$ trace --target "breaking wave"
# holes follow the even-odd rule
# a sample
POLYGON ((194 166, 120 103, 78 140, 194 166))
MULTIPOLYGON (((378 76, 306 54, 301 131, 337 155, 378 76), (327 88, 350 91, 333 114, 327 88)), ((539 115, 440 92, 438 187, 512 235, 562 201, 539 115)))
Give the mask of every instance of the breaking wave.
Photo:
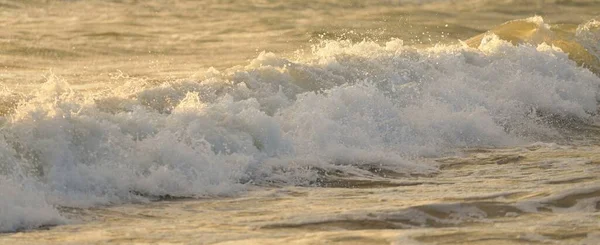
MULTIPOLYGON (((251 185, 317 185, 324 171, 369 177, 371 166, 403 174, 429 174, 438 171, 435 165, 417 163, 416 158, 441 156, 465 147, 503 147, 544 139, 560 137, 561 128, 555 122, 557 118, 593 124, 597 112, 600 80, 591 56, 597 56, 598 41, 597 20, 577 27, 578 47, 583 59, 554 39, 519 36, 517 41, 506 37, 505 32, 491 32, 454 46, 438 46, 422 49, 404 46, 401 40, 391 40, 383 45, 375 42, 326 41, 316 46, 309 56, 292 60, 270 53, 262 53, 245 67, 235 67, 225 71, 209 69, 198 79, 172 81, 159 84, 133 78, 123 78, 126 84, 96 93, 85 93, 72 90, 67 82, 53 76, 38 90, 25 96, 5 90, 0 93, 0 215, 0 232, 68 222, 56 211, 56 206, 85 207, 130 202, 144 202, 160 196, 205 197, 236 194, 251 185)), ((523 21, 533 23, 537 34, 545 25, 540 17, 523 21)))

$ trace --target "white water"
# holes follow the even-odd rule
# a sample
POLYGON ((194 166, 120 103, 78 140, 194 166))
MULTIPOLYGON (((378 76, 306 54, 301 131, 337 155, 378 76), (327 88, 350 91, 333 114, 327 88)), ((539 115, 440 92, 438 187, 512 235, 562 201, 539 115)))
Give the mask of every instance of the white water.
POLYGON ((314 47, 312 53, 290 59, 271 53, 262 53, 246 66, 219 71, 212 69, 200 73, 197 78, 158 84, 121 74, 118 79, 126 84, 95 93, 74 91, 62 78, 51 75, 41 87, 29 94, 3 93, 2 101, 17 97, 23 100, 1 119, 0 137, 0 232, 69 222, 54 207, 86 207, 133 202, 143 202, 158 196, 206 197, 235 195, 254 185, 313 185, 321 182, 322 170, 358 176, 371 176, 371 172, 364 170, 372 166, 407 174, 428 174, 438 172, 437 164, 416 163, 415 159, 444 156, 461 148, 514 146, 549 138, 559 140, 564 130, 555 118, 593 124, 598 105, 600 78, 588 70, 578 66, 558 49, 545 44, 514 46, 491 35, 483 39, 479 50, 460 45, 418 49, 403 45, 401 40, 394 39, 382 45, 372 42, 326 41, 314 47))

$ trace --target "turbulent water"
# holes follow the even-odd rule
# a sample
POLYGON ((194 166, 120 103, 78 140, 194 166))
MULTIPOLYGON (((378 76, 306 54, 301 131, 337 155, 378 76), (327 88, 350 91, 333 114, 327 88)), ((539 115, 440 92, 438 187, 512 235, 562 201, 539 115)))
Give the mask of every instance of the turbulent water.
POLYGON ((600 1, 286 1, 38 1, 26 1, 0 1, 0 233, 0 243, 23 244, 157 243, 174 244, 330 244, 595 244, 600 242, 600 133, 598 111, 600 93, 600 1))

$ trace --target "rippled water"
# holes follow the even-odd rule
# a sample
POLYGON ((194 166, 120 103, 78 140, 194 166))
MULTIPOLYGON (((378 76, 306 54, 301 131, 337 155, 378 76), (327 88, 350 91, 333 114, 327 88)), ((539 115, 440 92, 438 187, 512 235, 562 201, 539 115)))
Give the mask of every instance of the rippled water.
POLYGON ((209 67, 224 69, 237 65, 245 65, 263 51, 274 52, 286 57, 295 57, 297 51, 309 52, 311 45, 323 39, 378 40, 384 42, 392 38, 398 38, 409 44, 456 43, 458 39, 465 40, 506 21, 540 15, 550 23, 580 24, 598 15, 597 1, 560 1, 560 5, 549 1, 419 1, 415 0, 347 1, 288 1, 284 3, 268 1, 88 1, 45 1, 39 0, 15 1, 3 0, 0 21, 3 30, 0 36, 0 49, 3 55, 0 65, 2 82, 10 85, 27 87, 46 80, 43 76, 51 72, 64 77, 73 85, 98 83, 97 87, 103 87, 123 70, 128 76, 162 80, 173 78, 186 78, 209 67))
POLYGON ((598 153, 598 101, 600 97, 600 21, 600 3, 596 1, 213 1, 130 1, 0 1, 0 180, 0 243, 23 244, 157 243, 180 244, 320 244, 325 242, 344 244, 595 244, 600 242, 600 157, 598 153))

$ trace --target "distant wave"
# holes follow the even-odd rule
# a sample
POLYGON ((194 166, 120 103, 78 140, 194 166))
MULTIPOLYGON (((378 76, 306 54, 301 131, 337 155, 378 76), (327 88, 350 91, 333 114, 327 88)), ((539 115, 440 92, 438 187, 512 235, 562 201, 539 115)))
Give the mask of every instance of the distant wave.
POLYGON ((205 197, 234 194, 252 185, 310 185, 318 181, 323 170, 362 175, 371 164, 403 174, 424 174, 436 172, 436 167, 417 163, 410 159, 442 155, 457 148, 510 146, 545 137, 558 137, 560 130, 551 120, 558 117, 592 123, 597 113, 600 79, 582 65, 598 73, 597 51, 587 47, 598 47, 597 22, 588 22, 577 28, 574 39, 558 39, 546 32, 547 26, 540 17, 508 23, 467 41, 466 45, 442 46, 420 49, 403 45, 402 40, 392 40, 383 45, 374 42, 326 41, 314 47, 312 55, 300 60, 290 60, 272 53, 262 53, 245 67, 221 71, 211 69, 205 72, 202 79, 166 82, 158 85, 134 79, 119 87, 95 94, 84 94, 71 90, 67 82, 53 76, 37 91, 28 95, 19 95, 6 90, 1 93, 0 122, 0 197, 0 212, 0 232, 66 222, 54 206, 85 207, 147 200, 162 196, 205 197))
POLYGON ((594 19, 580 25, 564 24, 558 24, 552 25, 546 24, 540 16, 530 18, 510 21, 496 27, 487 32, 472 38, 466 41, 469 46, 477 48, 485 38, 489 38, 490 35, 495 35, 502 39, 510 42, 515 45, 524 44, 538 45, 545 43, 559 48, 578 64, 587 68, 600 75, 600 21, 594 19))

